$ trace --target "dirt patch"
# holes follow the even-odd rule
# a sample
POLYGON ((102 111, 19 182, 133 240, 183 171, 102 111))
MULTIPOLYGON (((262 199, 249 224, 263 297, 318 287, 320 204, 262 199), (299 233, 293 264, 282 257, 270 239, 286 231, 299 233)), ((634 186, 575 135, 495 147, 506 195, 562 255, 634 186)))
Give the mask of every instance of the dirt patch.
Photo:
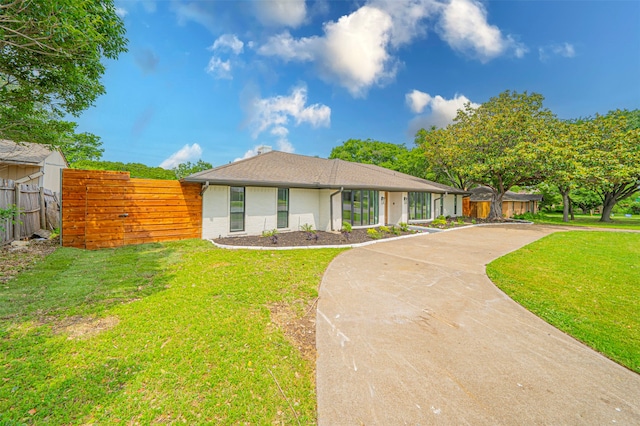
POLYGON ((68 334, 68 340, 83 339, 91 337, 114 327, 119 323, 119 319, 114 316, 103 318, 84 317, 80 316, 75 316, 66 318, 55 324, 52 329, 55 334, 60 334, 64 333, 68 334))
POLYGON ((316 357, 316 337, 315 330, 316 308, 317 299, 314 299, 307 307, 302 317, 292 309, 292 307, 284 303, 280 303, 269 306, 272 322, 278 326, 283 330, 286 337, 294 347, 298 349, 304 358, 315 363, 316 357))
MULTIPOLYGON (((272 239, 271 237, 253 236, 243 236, 222 238, 214 239, 215 242, 223 245, 261 247, 295 247, 356 244, 375 240, 369 234, 367 229, 357 229, 347 234, 318 231, 314 234, 309 234, 303 231, 285 232, 276 235, 277 239, 272 239)), ((415 231, 398 232, 397 234, 381 231, 377 228, 379 239, 391 238, 403 235, 409 235, 415 233, 415 231)))
POLYGON ((59 238, 45 240, 31 240, 20 246, 12 246, 10 243, 0 247, 0 284, 6 283, 21 272, 27 270, 53 252, 60 246, 59 238))

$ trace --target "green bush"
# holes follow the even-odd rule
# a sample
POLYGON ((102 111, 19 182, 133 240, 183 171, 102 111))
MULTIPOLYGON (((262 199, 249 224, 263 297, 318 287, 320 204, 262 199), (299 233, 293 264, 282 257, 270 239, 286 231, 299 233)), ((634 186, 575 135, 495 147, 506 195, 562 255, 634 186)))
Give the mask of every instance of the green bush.
POLYGON ((401 222, 397 225, 399 226, 401 231, 403 232, 407 232, 409 231, 408 224, 404 222, 401 222))
POLYGON ((389 233, 391 232, 390 228, 386 226, 380 226, 379 229, 380 232, 389 233))
POLYGON ((439 216, 431 222, 431 225, 434 226, 445 226, 447 225, 447 221, 445 217, 441 215, 442 216, 439 216))
POLYGON ((352 225, 348 222, 344 221, 342 224, 342 227, 341 232, 345 233, 350 233, 352 230, 352 225))
POLYGON ((368 236, 373 239, 376 240, 381 238, 381 234, 375 228, 371 228, 367 230, 367 232, 368 236))
POLYGON ((0 232, 4 232, 5 230, 4 226, 5 220, 9 219, 10 223, 15 224, 16 222, 14 219, 16 215, 19 211, 18 207, 14 204, 12 204, 7 207, 8 208, 0 209, 0 232))

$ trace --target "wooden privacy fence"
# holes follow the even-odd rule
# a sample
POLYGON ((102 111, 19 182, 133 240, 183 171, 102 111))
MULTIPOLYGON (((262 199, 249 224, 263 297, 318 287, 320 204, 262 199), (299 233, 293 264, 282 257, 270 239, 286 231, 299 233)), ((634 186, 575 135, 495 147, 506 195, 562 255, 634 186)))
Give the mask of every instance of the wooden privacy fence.
POLYGON ((0 225, 0 237, 0 245, 13 241, 31 237, 36 232, 40 229, 53 229, 59 227, 59 202, 54 192, 34 185, 18 184, 12 180, 0 179, 0 210, 15 205, 19 208, 19 216, 11 220, 6 218, 0 225))
POLYGON ((62 246, 95 249, 109 247, 193 238, 200 238, 202 226, 202 198, 200 194, 201 185, 192 183, 183 183, 176 181, 129 178, 129 172, 95 171, 64 169, 62 176, 62 246))

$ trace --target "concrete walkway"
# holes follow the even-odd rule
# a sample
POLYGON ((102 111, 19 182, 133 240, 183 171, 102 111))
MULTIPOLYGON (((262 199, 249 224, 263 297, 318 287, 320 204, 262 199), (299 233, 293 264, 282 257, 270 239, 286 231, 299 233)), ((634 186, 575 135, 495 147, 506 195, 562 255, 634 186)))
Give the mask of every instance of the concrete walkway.
POLYGON ((384 425, 583 424, 640 424, 640 376, 607 359, 554 328, 519 306, 494 286, 485 274, 485 265, 492 260, 559 229, 537 226, 491 226, 469 228, 379 244, 351 250, 340 255, 330 265, 321 283, 317 317, 317 389, 319 425, 384 425))

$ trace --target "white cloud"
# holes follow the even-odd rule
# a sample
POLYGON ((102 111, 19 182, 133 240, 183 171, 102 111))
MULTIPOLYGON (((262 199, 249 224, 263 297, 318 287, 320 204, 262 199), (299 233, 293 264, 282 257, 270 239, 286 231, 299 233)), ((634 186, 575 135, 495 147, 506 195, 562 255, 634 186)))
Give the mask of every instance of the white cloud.
POLYGON ((417 90, 413 90, 412 92, 406 94, 405 97, 407 103, 411 110, 415 113, 421 113, 427 105, 432 99, 430 95, 426 93, 417 90))
POLYGON ((268 1, 260 1, 254 2, 256 9, 256 16, 264 25, 271 26, 282 26, 295 28, 301 25, 305 20, 307 12, 305 0, 270 0, 268 1))
POLYGON ((470 103, 473 108, 477 108, 481 105, 471 102, 468 98, 463 95, 457 94, 451 99, 446 99, 439 95, 432 96, 426 93, 415 90, 406 95, 406 100, 413 112, 418 113, 423 112, 425 108, 429 107, 429 113, 417 116, 409 122, 409 133, 413 135, 421 128, 429 128, 434 125, 439 128, 443 128, 452 123, 459 109, 463 109, 465 104, 470 103))
POLYGON ((425 19, 435 15, 442 7, 441 3, 434 0, 370 0, 369 4, 386 12, 391 17, 393 24, 391 30, 391 44, 395 47, 411 42, 414 38, 426 35, 427 31, 425 23, 425 19))
POLYGON ((392 20, 389 14, 375 7, 364 6, 351 14, 342 17, 336 22, 330 22, 324 25, 324 37, 317 36, 295 39, 286 31, 272 38, 257 50, 259 54, 279 57, 285 60, 308 61, 315 62, 324 80, 332 82, 344 87, 354 96, 363 96, 371 85, 379 83, 386 78, 396 76, 391 55, 387 51, 391 36, 392 20))
POLYGON ((483 4, 476 0, 452 0, 449 4, 444 6, 438 27, 441 38, 449 44, 453 49, 465 54, 476 58, 484 63, 511 50, 518 57, 522 57, 528 50, 523 44, 519 43, 510 35, 504 36, 497 26, 491 25, 487 22, 487 12, 483 4))
POLYGON ((191 144, 193 145, 185 144, 181 149, 174 153, 162 162, 159 167, 166 169, 172 169, 176 167, 180 164, 189 161, 195 161, 201 157, 202 153, 202 149, 197 143, 191 144))
POLYGON ((116 7, 115 10, 116 15, 120 17, 120 18, 124 18, 128 13, 128 11, 122 7, 116 7))
POLYGON ((240 40, 239 40, 235 34, 224 34, 215 40, 213 44, 209 49, 213 51, 229 51, 237 55, 243 52, 244 43, 240 40))
POLYGON ((173 10, 176 15, 177 21, 179 25, 185 25, 191 21, 201 25, 213 33, 217 32, 220 27, 216 25, 214 12, 215 2, 190 2, 186 3, 179 1, 172 1, 171 5, 173 10))
MULTIPOLYGON (((212 46, 207 49, 216 52, 230 52, 231 54, 238 55, 243 52, 244 43, 233 34, 224 34, 215 40, 212 46)), ((233 79, 232 72, 233 65, 231 59, 222 60, 220 56, 213 55, 210 59, 205 71, 218 79, 233 79)))
POLYGON ((218 79, 234 79, 231 73, 232 67, 230 60, 222 61, 219 57, 214 56, 210 60, 206 68, 206 72, 218 79))
POLYGON ((547 46, 541 47, 538 49, 539 53, 539 59, 544 62, 549 59, 551 55, 561 56, 567 58, 572 58, 576 56, 575 47, 571 43, 566 42, 559 44, 555 44, 547 46))
MULTIPOLYGON (((254 97, 248 104, 248 118, 249 124, 252 129, 252 136, 255 140, 262 132, 267 132, 276 138, 277 149, 286 152, 294 152, 294 147, 288 139, 289 131, 288 127, 292 124, 296 126, 303 124, 310 124, 313 128, 328 127, 330 123, 331 110, 328 106, 320 104, 307 105, 307 89, 303 86, 299 86, 292 89, 289 96, 277 96, 269 98, 254 97)), ((244 158, 255 155, 255 147, 245 153, 244 158)))

